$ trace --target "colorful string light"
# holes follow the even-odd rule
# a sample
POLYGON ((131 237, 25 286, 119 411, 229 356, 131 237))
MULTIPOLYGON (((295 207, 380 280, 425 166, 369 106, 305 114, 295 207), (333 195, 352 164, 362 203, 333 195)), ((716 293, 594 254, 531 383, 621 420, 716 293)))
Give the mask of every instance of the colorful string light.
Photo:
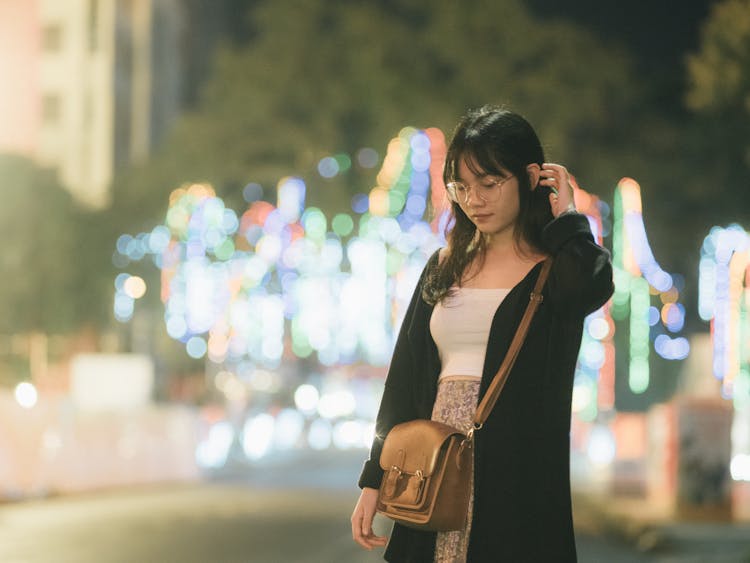
MULTIPOLYGON (((659 322, 671 333, 679 333, 684 328, 685 308, 679 301, 679 290, 675 282, 679 277, 668 273, 657 263, 649 244, 643 219, 640 187, 636 181, 630 178, 623 178, 616 187, 614 202, 613 244, 613 258, 615 291, 612 302, 612 317, 618 321, 629 320, 629 361, 628 382, 632 393, 643 393, 648 389, 650 378, 649 358, 652 332, 657 329, 659 322), (661 301, 661 308, 654 307, 651 303, 651 295, 658 295, 661 301)), ((680 360, 686 358, 689 352, 689 342, 683 337, 660 334, 654 340, 654 351, 663 358, 669 360, 680 360)))
MULTIPOLYGON (((572 409, 578 418, 586 422, 593 422, 601 411, 611 411, 614 407, 614 349, 613 345, 614 327, 610 313, 610 306, 608 305, 588 316, 585 320, 582 342, 575 374, 572 409)), ((576 208, 588 218, 593 235, 598 244, 603 244, 603 221, 608 210, 598 198, 580 188, 574 178, 572 178, 576 208)))
MULTIPOLYGON (((150 255, 162 270, 162 299, 165 305, 165 322, 168 335, 185 343, 187 353, 194 358, 208 357, 213 363, 237 362, 247 358, 263 367, 279 366, 286 346, 299 358, 314 354, 322 365, 344 364, 361 360, 374 365, 386 365, 392 348, 395 320, 397 324, 424 262, 443 240, 423 218, 428 215, 427 194, 437 191, 431 184, 434 173, 432 139, 443 139, 435 132, 405 128, 391 143, 378 176, 379 184, 372 190, 356 220, 347 214, 338 214, 330 221, 318 208, 304 207, 306 186, 302 178, 284 177, 278 184, 276 206, 258 199, 263 188, 249 183, 242 192, 250 207, 238 218, 208 185, 196 184, 174 190, 164 224, 135 237, 124 235, 118 240, 116 256, 129 263, 150 255)), ((139 280, 122 273, 116 282, 115 311, 118 320, 126 322, 133 316, 134 300, 144 291, 139 280)), ((325 177, 327 171, 343 172, 353 163, 347 155, 337 155, 321 160, 318 171, 325 177)), ((356 157, 360 166, 371 167, 377 163, 377 152, 363 148, 356 157)))
POLYGON ((714 227, 705 238, 702 247, 699 269, 699 314, 703 320, 710 321, 713 349, 713 364, 712 369, 714 376, 722 382, 722 395, 727 398, 734 397, 736 404, 746 405, 750 399, 746 391, 750 386, 750 326, 747 313, 750 306, 750 236, 740 225, 732 225, 727 228, 714 227), (738 388, 743 392, 737 393, 738 388))

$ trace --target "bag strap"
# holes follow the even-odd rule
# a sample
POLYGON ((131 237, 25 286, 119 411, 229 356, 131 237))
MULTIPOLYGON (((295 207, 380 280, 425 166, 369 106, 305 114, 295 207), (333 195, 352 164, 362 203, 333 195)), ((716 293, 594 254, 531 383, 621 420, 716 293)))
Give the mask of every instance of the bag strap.
POLYGON ((473 436, 473 431, 481 428, 495 404, 505 384, 519 352, 523 344, 533 317, 539 305, 543 300, 542 289, 547 278, 552 264, 552 258, 548 258, 544 262, 540 273, 533 290, 530 294, 530 300, 517 330, 506 355, 499 369, 478 407, 474 417, 473 428, 469 433, 473 436))

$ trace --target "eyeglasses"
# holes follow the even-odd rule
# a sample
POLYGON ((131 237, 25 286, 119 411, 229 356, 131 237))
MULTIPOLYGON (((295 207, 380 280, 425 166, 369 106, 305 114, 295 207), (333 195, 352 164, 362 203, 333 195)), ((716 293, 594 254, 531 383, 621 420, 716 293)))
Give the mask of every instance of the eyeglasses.
MULTIPOLYGON (((478 183, 473 185, 476 195, 486 203, 492 203, 499 198, 501 191, 500 187, 514 176, 511 175, 504 178, 499 179, 488 177, 481 179, 478 183)), ((453 181, 446 184, 446 189, 450 199, 455 202, 461 204, 466 204, 469 200, 469 195, 472 185, 467 184, 459 181, 453 181)))

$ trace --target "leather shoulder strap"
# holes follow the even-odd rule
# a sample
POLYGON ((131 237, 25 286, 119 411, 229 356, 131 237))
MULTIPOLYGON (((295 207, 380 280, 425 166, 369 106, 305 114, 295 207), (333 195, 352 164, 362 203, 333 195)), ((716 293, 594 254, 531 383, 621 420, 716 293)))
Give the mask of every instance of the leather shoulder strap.
POLYGON ((542 290, 547 278, 552 264, 552 258, 548 258, 544 262, 540 273, 533 290, 530 294, 530 300, 506 355, 482 400, 477 409, 474 419, 474 429, 480 429, 498 399, 525 339, 533 317, 539 305, 543 301, 542 290))

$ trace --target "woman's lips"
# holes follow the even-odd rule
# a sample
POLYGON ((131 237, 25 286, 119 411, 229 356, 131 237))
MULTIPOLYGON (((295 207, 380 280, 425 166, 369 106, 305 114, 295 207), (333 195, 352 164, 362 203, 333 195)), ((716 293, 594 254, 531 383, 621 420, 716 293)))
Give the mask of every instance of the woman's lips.
POLYGON ((491 217, 491 214, 475 214, 471 216, 473 217, 472 218, 477 221, 482 221, 487 219, 491 217))

